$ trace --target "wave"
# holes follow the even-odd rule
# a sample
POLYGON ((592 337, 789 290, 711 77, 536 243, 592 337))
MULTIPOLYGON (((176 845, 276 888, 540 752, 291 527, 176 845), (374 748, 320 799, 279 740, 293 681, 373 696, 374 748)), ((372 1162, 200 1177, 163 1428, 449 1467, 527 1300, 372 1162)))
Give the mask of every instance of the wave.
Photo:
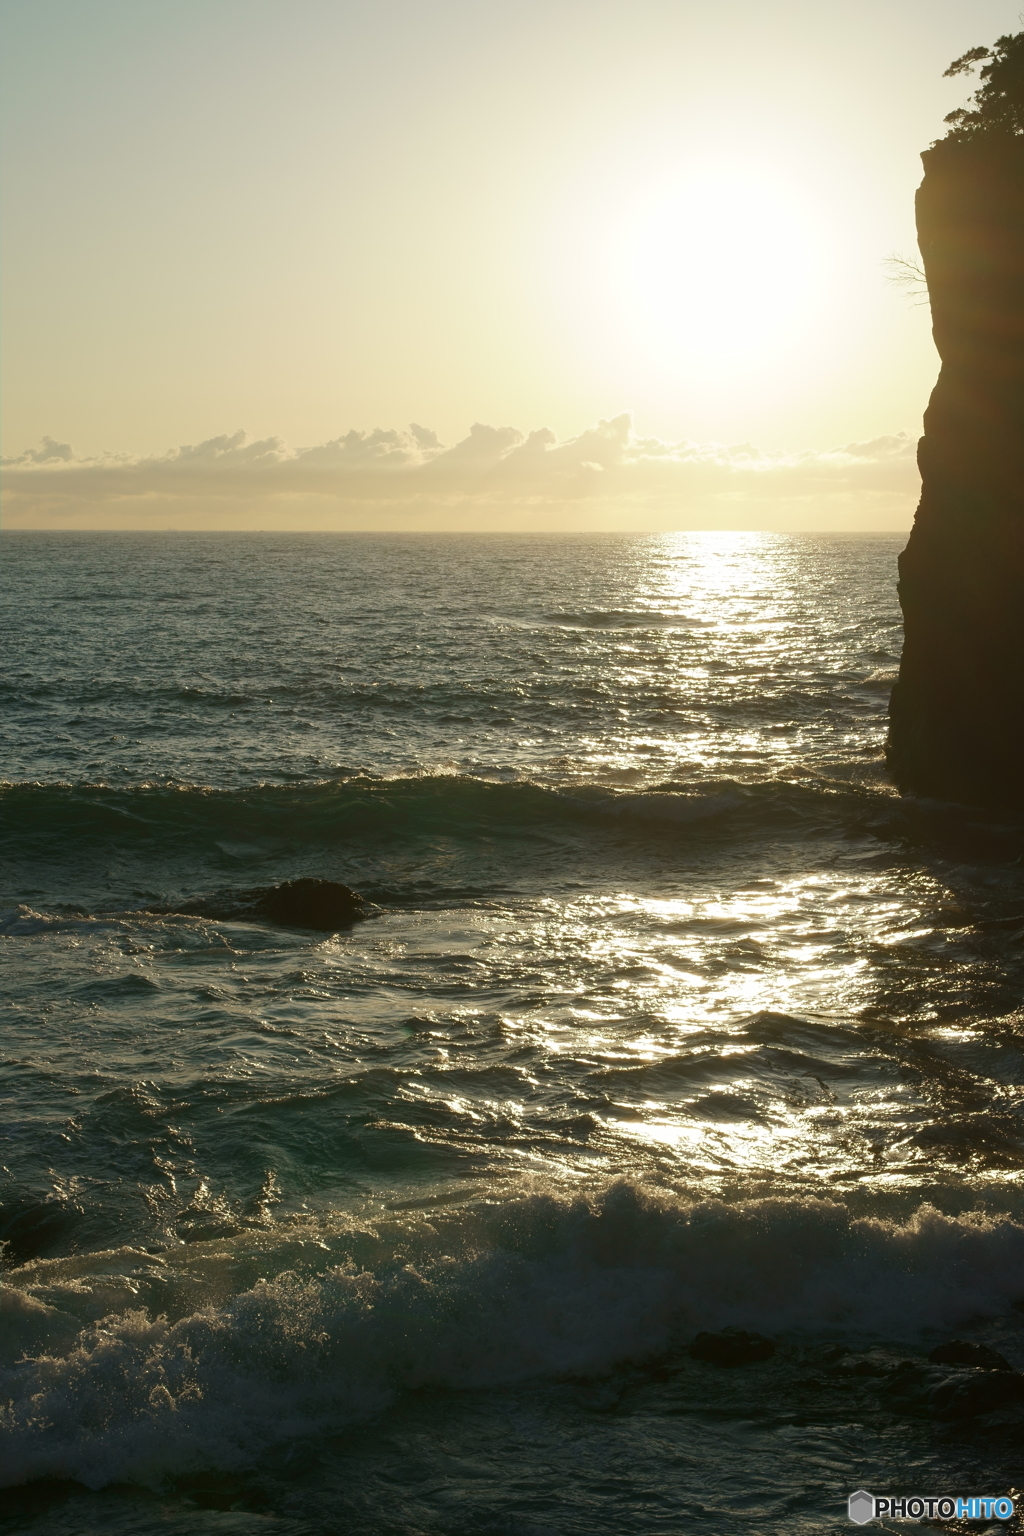
MULTIPOLYGON (((418 711, 465 705, 497 712, 530 707, 520 680, 465 682, 454 685, 449 681, 409 680, 380 681, 362 677, 365 668, 354 662, 335 671, 355 674, 347 679, 315 673, 250 682, 241 688, 206 680, 200 683, 158 679, 55 677, 28 681, 19 677, 0 679, 0 700, 9 710, 51 700, 69 709, 112 703, 139 710, 173 703, 233 709, 271 704, 339 709, 368 707, 418 711)), ((557 699, 564 705, 593 705, 604 708, 615 693, 610 679, 579 677, 560 679, 557 699)), ((541 709, 550 710, 550 695, 542 687, 539 691, 541 709)), ((655 704, 664 704, 664 694, 656 688, 648 689, 655 704)))
POLYGON ((125 1480, 151 1484, 206 1469, 245 1470, 272 1446, 300 1436, 331 1433, 380 1412, 406 1390, 475 1389, 556 1376, 601 1376, 620 1364, 677 1357, 697 1331, 735 1325, 777 1336, 910 1339, 1005 1312, 1018 1298, 1024 1253, 1024 1226, 1005 1215, 945 1215, 926 1205, 905 1221, 856 1216, 834 1200, 685 1201, 622 1182, 575 1200, 545 1192, 471 1207, 397 1214, 375 1226, 337 1217, 303 1221, 157 1253, 131 1248, 30 1264, 12 1272, 5 1290, 6 1485, 41 1477, 75 1479, 93 1488, 125 1480))
POLYGON ((747 784, 723 779, 703 784, 669 785, 647 791, 615 791, 604 785, 552 788, 528 781, 511 782, 465 776, 434 774, 386 779, 358 776, 295 785, 262 785, 240 790, 224 790, 189 784, 148 784, 127 788, 98 784, 5 783, 0 786, 4 830, 0 846, 11 852, 75 840, 76 844, 172 845, 199 838, 254 848, 267 838, 320 843, 358 836, 422 833, 463 836, 620 821, 686 824, 726 818, 741 822, 744 833, 802 824, 825 813, 858 817, 892 814, 897 804, 891 795, 847 783, 820 781, 771 781, 747 784))
MULTIPOLYGON (((742 845, 752 859, 758 845, 860 842, 870 848, 915 848, 1011 874, 1024 856, 1024 822, 959 806, 897 797, 888 787, 837 779, 689 782, 639 790, 585 784, 568 788, 440 773, 387 779, 362 776, 233 790, 174 783, 119 787, 102 784, 0 784, 0 851, 7 869, 8 906, 58 903, 72 917, 76 901, 107 910, 156 901, 160 907, 224 886, 227 871, 260 867, 264 882, 313 875, 344 880, 370 901, 385 904, 497 896, 512 889, 530 871, 544 882, 600 878, 599 870, 622 872, 623 860, 661 870, 671 858, 728 856, 742 845)), ((11 910, 3 920, 17 924, 31 913, 11 910)))

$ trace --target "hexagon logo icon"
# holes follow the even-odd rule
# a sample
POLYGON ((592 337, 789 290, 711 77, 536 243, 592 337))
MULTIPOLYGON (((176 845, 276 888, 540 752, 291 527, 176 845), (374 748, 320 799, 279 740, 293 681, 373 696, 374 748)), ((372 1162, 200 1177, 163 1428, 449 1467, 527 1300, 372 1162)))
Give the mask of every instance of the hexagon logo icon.
POLYGON ((874 1496, 862 1488, 848 1497, 848 1514, 851 1521, 858 1524, 863 1524, 872 1519, 874 1515, 874 1496))

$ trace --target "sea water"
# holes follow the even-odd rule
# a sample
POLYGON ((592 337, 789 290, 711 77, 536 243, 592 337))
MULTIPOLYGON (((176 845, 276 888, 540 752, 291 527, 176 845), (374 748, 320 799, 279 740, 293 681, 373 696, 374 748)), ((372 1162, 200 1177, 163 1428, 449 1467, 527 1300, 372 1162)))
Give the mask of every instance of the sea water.
POLYGON ((885 710, 902 642, 894 581, 901 538, 738 533, 555 537, 37 533, 7 536, 4 702, 4 1476, 8 1528, 31 1533, 368 1533, 372 1536, 842 1532, 849 1492, 1005 1494, 1020 1475, 1020 1406, 958 1411, 949 1398, 979 1374, 928 1365, 927 1351, 956 1334, 1024 1366, 1023 820, 897 796, 884 773, 885 710), (301 876, 343 880, 375 905, 370 919, 335 935, 186 913, 197 901, 301 876), (772 1358, 729 1369, 688 1355, 695 1333, 733 1326, 772 1338, 772 1358))

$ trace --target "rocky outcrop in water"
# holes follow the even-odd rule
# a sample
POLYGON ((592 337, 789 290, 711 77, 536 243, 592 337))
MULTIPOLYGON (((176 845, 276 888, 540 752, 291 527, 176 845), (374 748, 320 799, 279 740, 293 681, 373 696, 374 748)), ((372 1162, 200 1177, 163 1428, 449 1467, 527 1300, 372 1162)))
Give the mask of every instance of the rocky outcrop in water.
POLYGON ((959 1339, 955 1339, 931 1349, 927 1357, 932 1363, 972 1367, 989 1370, 1011 1370, 1012 1368, 1004 1356, 983 1343, 959 1339))
POLYGON ((899 560, 899 594, 906 624, 903 658, 890 705, 889 765, 901 790, 980 804, 1024 804, 1024 138, 985 134, 967 141, 944 140, 924 154, 925 176, 917 196, 918 232, 942 368, 926 412, 919 454, 923 490, 909 542, 899 560))
POLYGON ((717 1332, 699 1332, 690 1345, 688 1352, 691 1358, 721 1366, 732 1367, 767 1360, 775 1354, 776 1346, 773 1341, 761 1335, 732 1327, 727 1327, 717 1332))
POLYGON ((220 892, 188 901, 163 910, 227 920, 268 920, 276 924, 328 932, 345 928, 372 915, 377 909, 346 885, 321 878, 305 877, 272 886, 232 892, 220 892))
POLYGON ((346 885, 320 878, 300 878, 265 889, 258 896, 254 906, 256 914, 277 923, 324 931, 345 927, 369 915, 361 897, 346 885))

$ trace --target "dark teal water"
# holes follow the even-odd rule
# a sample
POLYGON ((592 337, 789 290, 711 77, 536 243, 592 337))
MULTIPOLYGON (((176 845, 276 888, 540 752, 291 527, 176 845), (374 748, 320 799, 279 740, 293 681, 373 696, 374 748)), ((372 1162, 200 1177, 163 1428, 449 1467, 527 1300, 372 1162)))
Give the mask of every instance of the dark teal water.
POLYGON ((7 536, 3 818, 5 1375, 4 1464, 10 1529, 25 1532, 580 1533, 841 1531, 849 1491, 1004 1493, 1020 1473, 1020 1409, 951 1414, 942 1384, 969 1379, 924 1357, 952 1334, 987 1342, 1024 1367, 1022 1032, 1024 823, 895 796, 883 773, 885 707, 901 644, 894 582, 899 539, 733 534, 558 539, 25 534, 7 536), (380 908, 372 919, 335 935, 182 913, 204 899, 307 874, 346 881, 380 908), (773 1359, 729 1371, 688 1357, 695 1332, 734 1325, 775 1339, 773 1359))

